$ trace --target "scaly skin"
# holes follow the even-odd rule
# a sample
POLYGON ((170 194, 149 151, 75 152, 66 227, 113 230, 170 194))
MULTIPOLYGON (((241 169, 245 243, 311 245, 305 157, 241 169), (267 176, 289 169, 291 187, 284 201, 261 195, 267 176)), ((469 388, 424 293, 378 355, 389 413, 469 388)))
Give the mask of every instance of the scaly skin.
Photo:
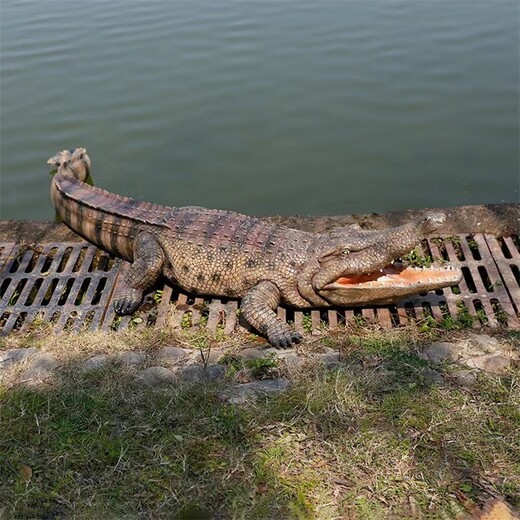
MULTIPOLYGON (((380 290, 376 287, 367 290, 359 286, 350 288, 335 283, 340 277, 373 272, 410 251, 423 237, 439 227, 444 220, 443 214, 433 213, 400 227, 381 232, 371 232, 353 228, 337 228, 328 233, 318 234, 277 226, 255 218, 227 211, 190 207, 174 208, 136 201, 85 184, 91 165, 90 159, 83 148, 59 153, 47 162, 59 168, 51 186, 51 197, 57 212, 66 224, 84 238, 101 248, 132 263, 125 277, 122 289, 115 297, 114 304, 117 314, 131 314, 140 306, 144 294, 162 275, 189 293, 242 298, 241 310, 245 319, 275 346, 288 346, 301 340, 301 336, 293 331, 273 312, 280 303, 299 308, 336 305, 359 305, 384 301, 425 290, 425 283, 380 290)), ((448 275, 439 277, 431 289, 457 284, 461 275, 452 271, 448 275)))

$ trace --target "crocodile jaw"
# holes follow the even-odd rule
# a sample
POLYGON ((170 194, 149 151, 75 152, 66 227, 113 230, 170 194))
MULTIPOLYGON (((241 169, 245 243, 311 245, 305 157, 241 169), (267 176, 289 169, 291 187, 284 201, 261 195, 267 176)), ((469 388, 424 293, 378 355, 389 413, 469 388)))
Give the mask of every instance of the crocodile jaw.
POLYGON ((355 275, 345 275, 327 285, 319 292, 321 296, 333 305, 344 306, 353 306, 371 304, 381 304, 390 303, 398 299, 413 295, 456 285, 462 280, 462 271, 458 268, 448 266, 423 268, 407 267, 401 264, 395 263, 371 273, 355 275))

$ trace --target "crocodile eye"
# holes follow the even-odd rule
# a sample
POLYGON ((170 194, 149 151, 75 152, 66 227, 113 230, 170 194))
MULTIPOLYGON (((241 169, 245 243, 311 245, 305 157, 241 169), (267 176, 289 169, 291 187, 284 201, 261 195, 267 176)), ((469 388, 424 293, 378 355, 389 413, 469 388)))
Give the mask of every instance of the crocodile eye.
POLYGON ((346 249, 344 250, 342 250, 341 254, 344 256, 346 256, 350 254, 350 250, 346 249))

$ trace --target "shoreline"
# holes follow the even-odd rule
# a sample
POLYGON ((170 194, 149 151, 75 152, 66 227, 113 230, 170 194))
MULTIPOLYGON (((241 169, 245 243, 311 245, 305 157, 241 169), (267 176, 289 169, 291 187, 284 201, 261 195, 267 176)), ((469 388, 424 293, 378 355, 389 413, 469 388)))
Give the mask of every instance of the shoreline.
MULTIPOLYGON (((330 216, 270 216, 261 218, 276 224, 314 232, 323 232, 336 227, 354 224, 358 224, 365 229, 379 230, 400 225, 419 216, 426 211, 434 210, 446 212, 447 216, 446 223, 439 229, 438 234, 465 233, 486 233, 496 235, 510 235, 520 233, 520 203, 502 203, 481 205, 459 206, 448 208, 436 208, 414 209, 382 213, 330 216)), ((18 220, 0 220, 0 241, 29 242, 79 242, 83 240, 63 224, 58 224, 48 221, 18 220)))

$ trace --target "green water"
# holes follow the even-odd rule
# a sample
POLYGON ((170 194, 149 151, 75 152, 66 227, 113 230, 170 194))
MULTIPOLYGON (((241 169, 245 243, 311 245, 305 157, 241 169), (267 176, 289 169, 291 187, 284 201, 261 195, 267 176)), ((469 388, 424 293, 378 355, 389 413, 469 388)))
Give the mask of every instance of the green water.
POLYGON ((1 218, 53 219, 48 193, 47 158, 62 148, 86 146, 92 159, 95 184, 112 191, 163 204, 226 208, 253 214, 340 214, 519 200, 519 3, 515 1, 291 1, 129 1, 1 0, 1 218))

